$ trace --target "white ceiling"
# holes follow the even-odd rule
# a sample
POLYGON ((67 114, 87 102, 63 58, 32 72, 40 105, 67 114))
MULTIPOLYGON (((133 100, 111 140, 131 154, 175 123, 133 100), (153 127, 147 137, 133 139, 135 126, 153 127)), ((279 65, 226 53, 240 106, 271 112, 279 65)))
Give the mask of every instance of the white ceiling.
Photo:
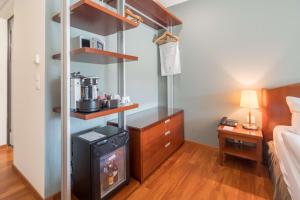
POLYGON ((187 1, 189 0, 159 0, 164 6, 169 7, 174 6, 174 5, 182 3, 187 1))
POLYGON ((13 0, 0 0, 0 18, 4 18, 6 19, 12 16, 13 12, 13 8, 14 2, 13 0))

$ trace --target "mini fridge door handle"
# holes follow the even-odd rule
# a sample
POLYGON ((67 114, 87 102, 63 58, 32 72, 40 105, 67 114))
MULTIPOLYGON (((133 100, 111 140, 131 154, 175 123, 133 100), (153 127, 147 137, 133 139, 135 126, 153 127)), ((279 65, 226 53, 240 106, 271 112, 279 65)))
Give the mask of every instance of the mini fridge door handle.
POLYGON ((101 146, 107 143, 108 141, 109 140, 105 140, 101 141, 96 144, 97 146, 101 146))

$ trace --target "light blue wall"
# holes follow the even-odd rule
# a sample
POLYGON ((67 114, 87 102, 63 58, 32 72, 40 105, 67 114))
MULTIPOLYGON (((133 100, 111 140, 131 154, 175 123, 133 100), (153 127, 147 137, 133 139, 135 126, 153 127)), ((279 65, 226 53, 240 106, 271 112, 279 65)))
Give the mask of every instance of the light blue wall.
MULTIPOLYGON (((51 56, 60 51, 60 25, 51 20, 52 16, 60 10, 60 0, 47 0, 46 32, 47 43, 46 54, 47 58, 46 75, 46 166, 46 196, 52 195, 60 190, 60 147, 61 141, 60 120, 60 116, 52 112, 52 107, 60 105, 60 61, 52 60, 51 56)), ((159 97, 159 86, 163 80, 158 75, 158 61, 157 46, 151 42, 157 32, 151 28, 141 25, 137 28, 126 32, 126 53, 139 56, 139 62, 131 62, 126 64, 127 68, 127 93, 132 99, 132 101, 140 103, 140 108, 133 112, 151 107, 159 105, 159 100, 164 101, 165 97, 159 97)), ((80 71, 85 75, 100 76, 100 91, 107 92, 116 93, 117 87, 117 77, 116 64, 106 65, 99 65, 71 62, 71 71, 80 71)), ((86 121, 75 119, 71 119, 71 131, 72 133, 89 128, 101 125, 105 125, 106 120, 116 117, 116 115, 109 117, 86 121)), ((104 37, 108 50, 116 51, 116 35, 104 37)), ((72 37, 82 34, 88 36, 92 34, 73 28, 72 27, 71 32, 72 37)), ((165 95, 165 93, 160 94, 165 95)))
MULTIPOLYGON (((300 1, 292 0, 242 0, 189 0, 188 2, 172 7, 171 11, 184 21, 181 36, 182 74, 175 79, 175 104, 185 110, 185 128, 186 138, 217 147, 218 142, 216 129, 219 119, 223 116, 235 117, 244 123, 247 111, 239 108, 240 89, 273 87, 291 83, 300 82, 300 53, 300 14, 299 10, 300 1)), ((257 121, 261 121, 260 113, 256 111, 257 121)))

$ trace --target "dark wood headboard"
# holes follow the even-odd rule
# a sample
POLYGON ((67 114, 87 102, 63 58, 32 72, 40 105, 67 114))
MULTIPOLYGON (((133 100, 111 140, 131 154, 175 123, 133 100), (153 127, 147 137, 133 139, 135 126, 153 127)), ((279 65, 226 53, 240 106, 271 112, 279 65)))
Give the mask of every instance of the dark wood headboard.
POLYGON ((295 84, 271 89, 263 89, 262 92, 262 128, 265 142, 269 141, 273 139, 273 130, 275 126, 280 125, 290 125, 291 121, 291 114, 289 110, 288 106, 286 102, 286 97, 289 96, 300 97, 300 82, 299 84, 295 84))

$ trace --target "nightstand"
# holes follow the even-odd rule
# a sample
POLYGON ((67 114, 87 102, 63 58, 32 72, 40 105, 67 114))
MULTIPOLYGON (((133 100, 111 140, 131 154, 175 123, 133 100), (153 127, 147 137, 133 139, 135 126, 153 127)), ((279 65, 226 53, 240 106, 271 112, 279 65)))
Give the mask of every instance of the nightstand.
POLYGON ((254 130, 246 130, 239 125, 232 129, 227 129, 222 126, 218 126, 219 140, 219 148, 220 160, 220 164, 223 165, 225 154, 226 154, 246 159, 252 160, 257 162, 257 171, 262 161, 262 146, 263 136, 261 130, 252 131, 254 130))

